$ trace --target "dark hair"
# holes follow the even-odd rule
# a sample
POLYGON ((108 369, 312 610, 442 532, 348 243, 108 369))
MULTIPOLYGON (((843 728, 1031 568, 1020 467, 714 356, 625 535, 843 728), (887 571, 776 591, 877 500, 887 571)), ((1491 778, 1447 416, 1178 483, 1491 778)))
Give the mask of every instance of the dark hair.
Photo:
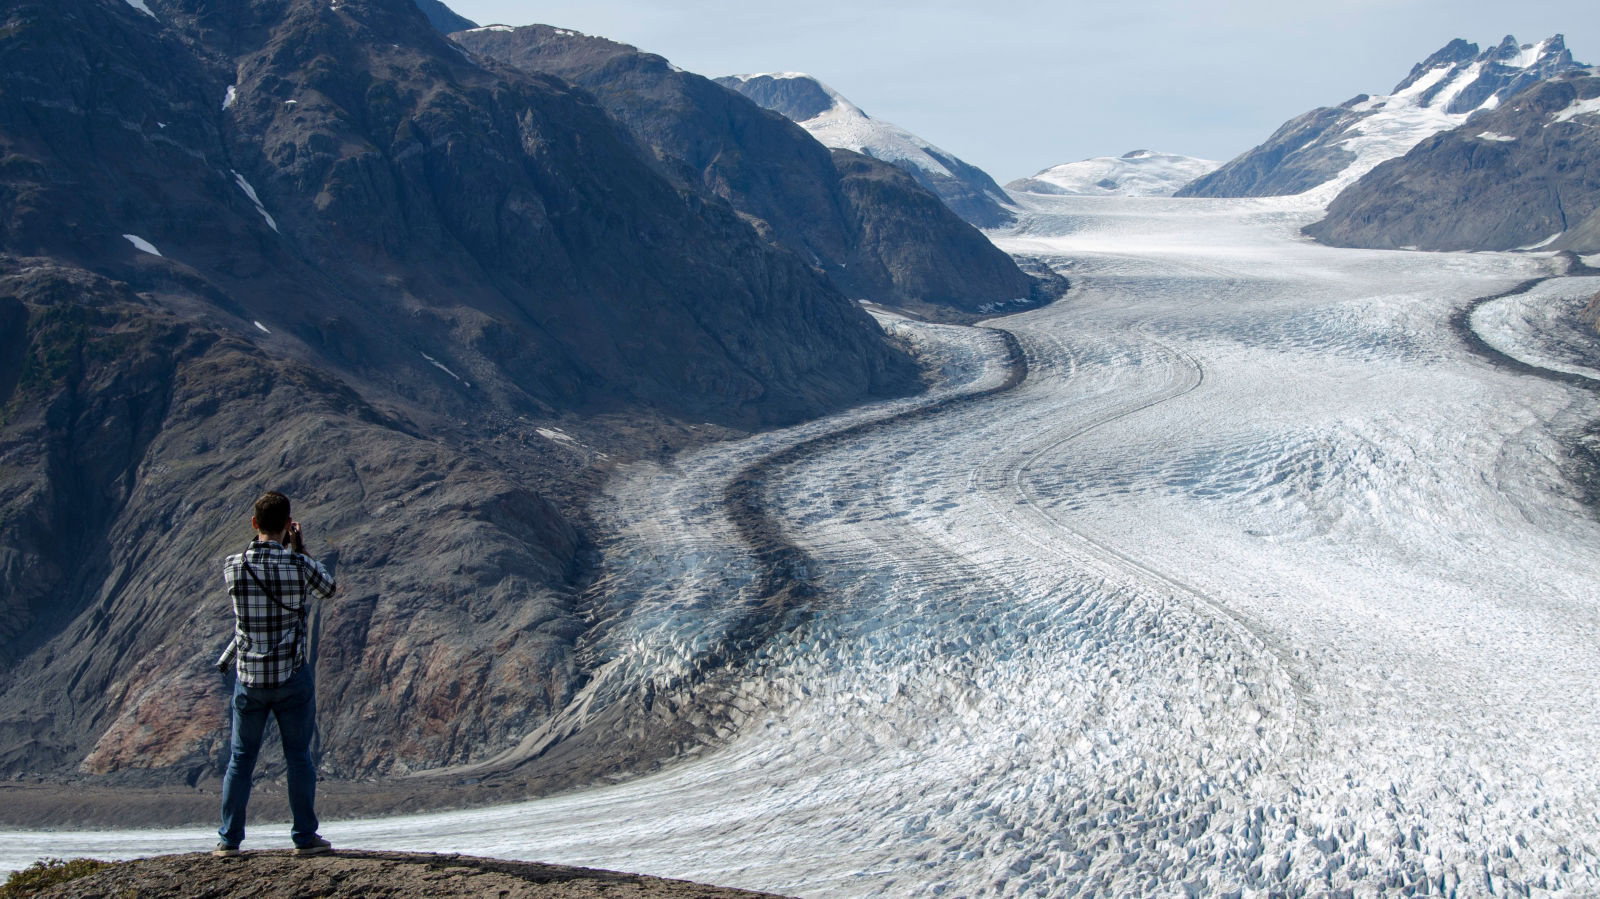
POLYGON ((274 491, 265 493, 254 503, 254 515, 257 527, 261 533, 272 534, 281 532, 288 526, 290 519, 290 501, 284 494, 274 491))

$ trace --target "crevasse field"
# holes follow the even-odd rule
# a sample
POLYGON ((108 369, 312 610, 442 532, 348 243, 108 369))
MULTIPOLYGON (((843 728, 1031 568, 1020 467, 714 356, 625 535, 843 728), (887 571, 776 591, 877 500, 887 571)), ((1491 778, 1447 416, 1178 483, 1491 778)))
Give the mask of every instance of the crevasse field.
MULTIPOLYGON (((1596 392, 1492 364, 1452 331, 1451 316, 1471 301, 1562 270, 1550 255, 1375 252, 1327 249, 1297 236, 1317 212, 1305 202, 1035 197, 1021 226, 994 238, 1008 251, 1051 259, 1076 288, 1055 306, 995 320, 1026 351, 1027 379, 1005 392, 1007 344, 998 331, 884 321, 940 363, 943 383, 931 394, 621 472, 597 513, 612 532, 592 654, 602 673, 555 728, 575 728, 644 684, 682 715, 721 723, 719 742, 647 778, 491 810, 327 824, 336 846, 464 852, 620 869, 807 896, 1160 895, 1597 895, 1600 880, 1600 523, 1569 482, 1570 446, 1600 413, 1596 392), (773 601, 728 514, 727 485, 750 474, 770 520, 801 550, 819 594, 798 605, 773 601)), ((1594 294, 1600 280, 1557 278, 1479 309, 1472 323, 1492 346, 1532 364, 1600 378, 1551 308, 1594 294)), ((0 867, 20 867, 43 855, 123 856, 205 848, 215 836, 194 832, 0 833, 0 867)), ((286 845, 285 827, 260 822, 247 849, 286 845)))

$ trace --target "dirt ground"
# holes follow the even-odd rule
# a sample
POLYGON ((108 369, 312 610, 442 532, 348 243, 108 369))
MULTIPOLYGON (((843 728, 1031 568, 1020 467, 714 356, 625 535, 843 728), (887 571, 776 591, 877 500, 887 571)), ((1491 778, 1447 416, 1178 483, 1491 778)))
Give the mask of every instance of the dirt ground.
POLYGON ((501 897, 505 899, 635 899, 745 899, 766 894, 614 872, 462 856, 390 852, 344 851, 324 857, 298 858, 287 850, 247 852, 236 858, 214 858, 208 852, 164 856, 119 863, 33 895, 69 899, 203 899, 239 896, 273 899, 297 897, 501 897))

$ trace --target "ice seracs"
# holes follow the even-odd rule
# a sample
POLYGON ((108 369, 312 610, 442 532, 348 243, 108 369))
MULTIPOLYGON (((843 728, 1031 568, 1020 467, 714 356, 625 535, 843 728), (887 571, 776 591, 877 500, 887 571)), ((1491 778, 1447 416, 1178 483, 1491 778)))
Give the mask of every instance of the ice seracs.
MULTIPOLYGON (((1593 413, 1592 392, 1488 365, 1464 346, 1451 321, 1463 304, 1551 272, 1547 258, 1488 252, 1441 256, 1330 249, 1298 237, 1311 208, 1300 200, 1231 202, 1026 195, 1027 229, 997 238, 1011 249, 1073 262, 1075 299, 996 321, 1028 356, 1028 377, 1006 391, 1009 349, 996 331, 887 318, 883 326, 920 347, 939 379, 929 393, 619 467, 596 493, 595 675, 562 715, 580 727, 638 687, 663 713, 726 722, 717 739, 644 776, 518 805, 340 823, 343 846, 487 854, 629 870, 804 896, 1600 896, 1600 854, 1593 841, 1600 790, 1597 617, 1600 527, 1563 475, 1566 436, 1593 413), (757 499, 803 557, 824 599, 761 639, 725 639, 762 579, 723 498, 751 470, 764 471, 757 499)), ((0 868, 49 856, 169 853, 178 833, 0 833, 0 868)), ((1537 365, 1551 357, 1546 300, 1575 304, 1600 286, 1561 280, 1474 324, 1537 365)))

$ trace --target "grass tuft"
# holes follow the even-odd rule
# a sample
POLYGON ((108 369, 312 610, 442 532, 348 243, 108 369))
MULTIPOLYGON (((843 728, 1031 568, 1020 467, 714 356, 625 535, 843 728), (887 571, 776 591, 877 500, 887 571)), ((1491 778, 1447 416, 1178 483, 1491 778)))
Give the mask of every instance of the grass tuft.
POLYGON ((108 866, 109 862, 87 858, 67 859, 44 859, 27 868, 13 872, 4 884, 0 884, 0 899, 19 899, 33 895, 51 886, 86 876, 108 866))

